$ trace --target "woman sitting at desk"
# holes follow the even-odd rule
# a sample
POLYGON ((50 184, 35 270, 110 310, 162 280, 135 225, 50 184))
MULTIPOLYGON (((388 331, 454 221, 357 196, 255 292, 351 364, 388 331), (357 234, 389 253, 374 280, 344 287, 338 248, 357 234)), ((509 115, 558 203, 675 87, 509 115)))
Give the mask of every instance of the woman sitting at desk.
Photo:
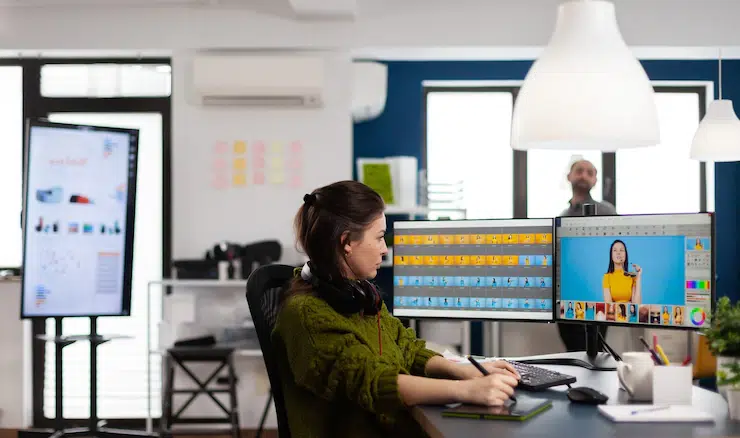
POLYGON ((410 407, 419 404, 444 404, 458 402, 492 406, 503 406, 517 384, 518 376, 512 366, 502 361, 482 364, 491 373, 484 377, 472 365, 454 363, 425 348, 425 343, 388 312, 379 292, 371 282, 387 252, 385 241, 386 223, 383 200, 375 191, 357 181, 344 181, 320 188, 307 195, 295 218, 297 241, 310 260, 296 275, 283 297, 276 325, 272 335, 276 351, 291 435, 298 437, 405 437, 424 436, 423 431, 410 415, 410 407))
POLYGON ((611 245, 609 253, 609 262, 607 272, 603 277, 602 283, 604 299, 605 303, 641 303, 641 288, 642 270, 640 266, 633 264, 634 272, 628 271, 629 265, 628 253, 625 243, 620 240, 615 240, 611 245))

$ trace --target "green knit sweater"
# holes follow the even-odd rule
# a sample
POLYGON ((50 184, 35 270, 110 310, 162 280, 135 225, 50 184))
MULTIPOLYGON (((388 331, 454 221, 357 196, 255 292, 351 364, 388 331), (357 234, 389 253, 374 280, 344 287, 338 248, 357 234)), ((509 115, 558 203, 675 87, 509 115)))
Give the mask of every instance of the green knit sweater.
POLYGON ((416 338, 414 331, 404 327, 398 319, 392 316, 384 305, 379 315, 367 316, 354 315, 346 316, 338 313, 323 300, 312 295, 297 295, 288 299, 280 312, 272 337, 278 357, 291 436, 295 438, 370 437, 397 437, 411 438, 425 435, 401 400, 397 385, 398 374, 425 375, 425 364, 436 353, 425 348, 425 342, 416 338))

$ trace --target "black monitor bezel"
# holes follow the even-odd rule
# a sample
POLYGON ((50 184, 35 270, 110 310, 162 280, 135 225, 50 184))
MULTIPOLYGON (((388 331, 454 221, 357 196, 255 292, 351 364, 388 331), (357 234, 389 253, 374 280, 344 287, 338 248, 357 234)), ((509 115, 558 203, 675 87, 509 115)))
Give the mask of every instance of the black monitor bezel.
MULTIPOLYGON (((447 223, 452 222, 459 223, 477 221, 538 221, 547 220, 551 221, 553 240, 551 247, 551 260, 553 260, 553 264, 551 264, 553 284, 551 289, 552 311, 550 315, 550 319, 537 319, 515 318, 508 319, 496 318, 484 318, 458 317, 428 316, 418 316, 396 315, 394 306, 391 315, 400 318, 426 321, 463 322, 469 321, 482 322, 516 322, 537 323, 550 324, 555 322, 555 281, 554 268, 555 248, 554 244, 555 240, 554 230, 555 224, 555 218, 497 218, 493 219, 487 218, 466 219, 434 220, 427 219, 421 220, 400 220, 394 221, 394 232, 395 230, 395 224, 401 223, 436 222, 443 222, 447 223)), ((391 299, 393 300, 395 296, 395 283, 391 290, 391 299)), ((392 277, 395 277, 395 263, 392 267, 392 277)), ((538 312, 542 314, 547 312, 538 312)))
POLYGON ((641 323, 621 323, 614 321, 580 320, 560 319, 559 314, 560 280, 558 275, 560 259, 558 255, 560 250, 558 243, 558 231, 560 219, 565 218, 570 219, 574 218, 592 220, 599 220, 611 217, 617 218, 632 217, 679 216, 692 216, 705 215, 709 217, 711 233, 710 237, 711 247, 711 281, 710 285, 711 303, 709 318, 715 309, 716 299, 716 248, 715 244, 716 230, 715 214, 711 212, 685 213, 658 213, 618 215, 620 214, 589 216, 558 216, 554 218, 553 245, 554 258, 553 263, 554 274, 553 279, 553 317, 555 323, 588 325, 593 324, 601 326, 608 326, 634 328, 644 328, 672 330, 692 331, 696 332, 701 331, 703 327, 679 326, 669 326, 641 323))
POLYGON ((133 151, 135 155, 132 166, 128 170, 133 173, 128 177, 127 200, 127 213, 124 239, 124 264, 121 303, 121 311, 112 313, 76 314, 25 314, 24 309, 26 293, 33 293, 32 289, 28 291, 24 274, 21 278, 20 318, 34 320, 52 318, 124 317, 131 315, 134 235, 138 170, 138 157, 140 133, 139 129, 80 124, 53 122, 45 118, 30 118, 26 120, 24 147, 22 231, 23 264, 25 268, 27 254, 26 247, 27 243, 26 232, 28 224, 29 181, 30 153, 31 135, 33 128, 53 128, 122 133, 128 134, 135 147, 129 149, 129 154, 133 151))

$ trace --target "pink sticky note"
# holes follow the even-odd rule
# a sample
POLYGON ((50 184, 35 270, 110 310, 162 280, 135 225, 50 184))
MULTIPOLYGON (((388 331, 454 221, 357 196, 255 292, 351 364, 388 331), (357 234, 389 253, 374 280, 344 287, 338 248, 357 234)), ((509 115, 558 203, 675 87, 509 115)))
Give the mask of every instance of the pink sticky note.
POLYGON ((264 142, 260 141, 254 142, 253 149, 255 153, 260 153, 264 154, 265 150, 265 146, 264 142))
POLYGON ((213 161, 212 166, 215 171, 218 171, 223 170, 227 168, 227 160, 224 158, 215 158, 213 161))
POLYGON ((229 148, 227 142, 221 141, 219 141, 215 143, 214 148, 214 153, 221 154, 222 154, 227 152, 229 148))
POLYGON ((300 153, 302 150, 302 143, 299 141, 293 141, 290 145, 290 151, 293 153, 300 153))
POLYGON ((211 186, 216 189, 222 190, 227 188, 229 186, 229 182, 228 178, 224 175, 216 175, 212 180, 211 182, 211 186))
POLYGON ((265 180, 265 176, 263 172, 259 171, 261 172, 254 172, 254 184, 256 185, 260 185, 264 184, 265 180))
POLYGON ((289 169, 296 170, 302 168, 302 160, 298 157, 292 157, 287 160, 286 165, 289 169))
POLYGON ((265 160, 264 156, 260 157, 254 157, 253 160, 253 168, 256 169, 264 169, 265 165, 265 160))
POLYGON ((296 174, 291 176, 289 182, 289 186, 292 188, 298 188, 302 186, 302 179, 300 174, 296 174))

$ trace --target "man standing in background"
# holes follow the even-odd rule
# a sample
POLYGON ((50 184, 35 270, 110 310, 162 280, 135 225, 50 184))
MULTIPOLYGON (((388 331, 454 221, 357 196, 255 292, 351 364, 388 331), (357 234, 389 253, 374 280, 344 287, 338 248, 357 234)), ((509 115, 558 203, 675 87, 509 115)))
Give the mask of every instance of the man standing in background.
MULTIPOLYGON (((572 188, 572 197, 569 202, 569 206, 559 216, 583 216, 583 204, 595 204, 597 215, 616 215, 616 209, 611 203, 604 201, 597 201, 592 198, 590 192, 597 182, 597 171, 595 167, 589 160, 579 159, 572 163, 567 178, 572 188)), ((568 352, 586 351, 586 330, 584 324, 572 324, 558 323, 560 336, 568 352)), ((606 336, 606 326, 602 326, 598 329, 605 338, 606 336)))

